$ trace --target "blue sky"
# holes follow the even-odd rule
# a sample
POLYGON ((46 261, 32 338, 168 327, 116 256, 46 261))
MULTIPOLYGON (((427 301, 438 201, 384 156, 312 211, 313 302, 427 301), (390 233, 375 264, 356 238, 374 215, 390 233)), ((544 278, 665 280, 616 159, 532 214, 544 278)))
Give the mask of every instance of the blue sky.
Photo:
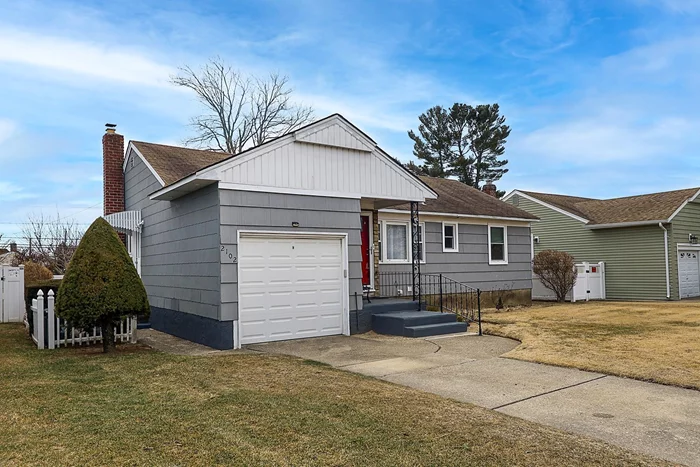
POLYGON ((57 214, 86 224, 101 214, 101 138, 105 122, 118 123, 118 131, 130 139, 177 144, 189 134, 188 119, 200 110, 190 94, 169 85, 168 78, 181 64, 196 67, 217 54, 242 72, 263 74, 275 70, 289 76, 298 100, 315 107, 318 118, 338 111, 362 128, 392 155, 403 161, 412 159, 412 144, 405 131, 417 127, 417 115, 436 104, 499 102, 513 130, 506 149, 510 171, 498 184, 501 189, 519 188, 596 197, 612 197, 700 185, 700 87, 700 0, 648 0, 582 1, 547 0, 433 1, 199 1, 21 2, 0 0, 0 234, 13 238, 29 213, 57 214))

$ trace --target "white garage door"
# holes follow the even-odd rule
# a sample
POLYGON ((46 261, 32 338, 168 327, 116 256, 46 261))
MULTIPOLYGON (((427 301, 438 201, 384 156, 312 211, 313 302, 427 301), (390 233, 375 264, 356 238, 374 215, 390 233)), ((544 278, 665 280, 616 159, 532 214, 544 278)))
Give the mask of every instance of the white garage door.
POLYGON ((680 292, 681 298, 684 298, 700 296, 700 269, 698 257, 699 252, 697 251, 687 250, 689 251, 679 251, 678 256, 678 261, 680 285, 680 292))
POLYGON ((332 335, 343 333, 343 318, 344 272, 341 240, 321 238, 242 237, 239 246, 239 332, 241 344, 332 335))

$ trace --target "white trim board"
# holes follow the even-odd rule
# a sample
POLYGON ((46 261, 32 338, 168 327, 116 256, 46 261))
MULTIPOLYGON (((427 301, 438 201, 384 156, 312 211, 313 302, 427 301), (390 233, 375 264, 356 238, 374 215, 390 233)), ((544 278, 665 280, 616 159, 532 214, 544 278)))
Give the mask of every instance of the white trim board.
POLYGON ((129 142, 123 164, 123 171, 125 174, 126 170, 128 161, 131 155, 132 151, 139 156, 139 157, 155 177, 163 188, 165 184, 163 180, 160 176, 132 142, 129 142))
MULTIPOLYGON (((374 249, 374 215, 373 211, 369 210, 361 210, 360 217, 365 216, 369 217, 368 235, 369 245, 369 254, 370 276, 370 288, 374 289, 375 285, 375 272, 374 259, 376 254, 379 254, 374 249)), ((381 225, 379 227, 381 230, 381 225)))
POLYGON ((585 229, 593 230, 615 228, 633 227, 642 226, 655 226, 659 224, 669 223, 667 220, 652 220, 650 221, 646 221, 624 222, 620 223, 600 224, 586 225, 585 229))
MULTIPOLYGON (((515 218, 495 216, 458 214, 452 213, 446 213, 425 211, 419 211, 419 215, 422 219, 423 216, 436 217, 443 217, 452 219, 479 220, 487 221, 494 220, 511 222, 516 223, 523 223, 527 225, 520 225, 522 226, 528 226, 532 223, 541 221, 538 219, 533 219, 515 218)), ((399 214, 405 216, 410 216, 410 211, 388 208, 387 208, 377 210, 381 214, 399 214)), ((461 222, 465 224, 470 222, 461 222)))
MULTIPOLYGON (((236 237, 236 242, 237 248, 240 248, 240 243, 241 237, 273 237, 311 239, 317 238, 334 239, 339 239, 341 242, 341 249, 343 256, 342 262, 344 271, 343 292, 343 335, 350 336, 350 326, 349 303, 350 290, 349 283, 350 279, 349 268, 348 234, 335 232, 316 232, 304 231, 300 232, 292 231, 256 230, 237 230, 236 237)), ((238 315, 237 319, 233 321, 234 333, 234 349, 241 349, 239 319, 240 321, 240 288, 237 283, 236 289, 238 308, 238 315)), ((240 277, 240 259, 236 263, 236 275, 238 281, 240 277)), ((237 254, 240 256, 240 250, 237 254)))
POLYGON ((586 224, 590 222, 590 220, 584 218, 571 213, 565 210, 545 202, 529 195, 523 193, 517 190, 513 190, 501 200, 505 201, 504 202, 509 200, 512 196, 517 195, 548 208, 572 218, 586 224))
POLYGON ((698 190, 692 197, 684 201, 669 218, 667 222, 672 222, 672 221, 676 216, 688 203, 693 202, 697 199, 700 194, 700 190, 698 190))

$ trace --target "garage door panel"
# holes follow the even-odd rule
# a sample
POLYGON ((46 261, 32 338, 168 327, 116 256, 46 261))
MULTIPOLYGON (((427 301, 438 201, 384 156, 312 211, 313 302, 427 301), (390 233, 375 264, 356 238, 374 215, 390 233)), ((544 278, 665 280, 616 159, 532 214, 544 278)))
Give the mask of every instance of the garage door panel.
POLYGON ((343 297, 344 285, 341 243, 339 239, 244 238, 239 247, 239 276, 240 299, 239 327, 242 344, 338 334, 343 331, 343 297))
POLYGON ((695 297, 700 296, 700 253, 694 250, 678 251, 679 284, 680 294, 681 298, 695 297))

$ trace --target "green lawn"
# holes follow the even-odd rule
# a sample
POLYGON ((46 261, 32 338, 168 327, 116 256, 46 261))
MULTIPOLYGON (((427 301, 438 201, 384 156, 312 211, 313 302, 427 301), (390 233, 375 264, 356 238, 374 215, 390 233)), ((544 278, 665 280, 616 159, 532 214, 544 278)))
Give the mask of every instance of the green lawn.
POLYGON ((94 349, 35 350, 19 325, 0 325, 0 465, 408 465, 660 465, 656 461, 597 442, 468 405, 310 362, 285 357, 251 354, 226 354, 204 357, 188 357, 160 354, 138 346, 123 346, 116 354, 104 356, 94 349))

